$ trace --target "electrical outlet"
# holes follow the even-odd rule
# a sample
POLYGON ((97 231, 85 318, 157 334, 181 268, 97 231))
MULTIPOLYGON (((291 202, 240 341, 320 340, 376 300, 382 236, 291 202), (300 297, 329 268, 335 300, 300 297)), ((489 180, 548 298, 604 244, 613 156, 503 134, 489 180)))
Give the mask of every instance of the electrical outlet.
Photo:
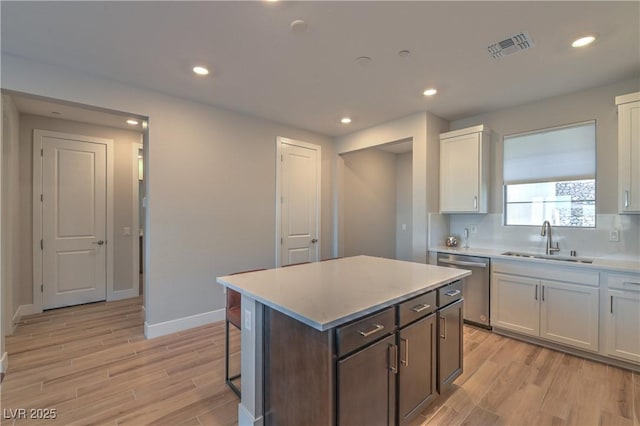
POLYGON ((612 242, 619 242, 619 231, 617 230, 612 230, 611 232, 610 230, 609 241, 612 242))
POLYGON ((469 230, 470 228, 470 233, 474 234, 477 233, 477 226, 476 224, 472 224, 471 226, 470 224, 469 230))

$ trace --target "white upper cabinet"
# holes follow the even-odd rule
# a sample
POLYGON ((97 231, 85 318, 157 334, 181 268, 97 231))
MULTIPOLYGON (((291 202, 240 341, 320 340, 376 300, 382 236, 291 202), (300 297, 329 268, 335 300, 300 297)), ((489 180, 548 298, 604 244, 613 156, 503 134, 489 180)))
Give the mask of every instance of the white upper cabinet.
POLYGON ((618 107, 618 139, 619 213, 633 213, 640 214, 640 92, 630 94, 616 97, 615 100, 618 107))
POLYGON ((482 125, 440 134, 440 213, 488 213, 488 194, 490 151, 490 131, 482 125))

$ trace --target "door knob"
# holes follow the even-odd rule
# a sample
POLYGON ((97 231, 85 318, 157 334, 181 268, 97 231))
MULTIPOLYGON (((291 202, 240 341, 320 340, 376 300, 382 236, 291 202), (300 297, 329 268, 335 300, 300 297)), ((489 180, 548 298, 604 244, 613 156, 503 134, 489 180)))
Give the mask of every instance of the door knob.
POLYGON ((102 245, 106 242, 104 240, 100 240, 96 242, 92 242, 92 244, 102 245))
POLYGON ((318 242, 318 239, 315 238, 311 240, 311 244, 312 243, 314 244, 318 242))

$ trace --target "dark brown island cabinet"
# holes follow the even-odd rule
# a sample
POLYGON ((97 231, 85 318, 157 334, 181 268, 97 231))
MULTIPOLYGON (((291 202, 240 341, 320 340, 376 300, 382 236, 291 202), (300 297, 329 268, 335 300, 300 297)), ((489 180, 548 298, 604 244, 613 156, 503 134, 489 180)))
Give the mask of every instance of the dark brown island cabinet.
POLYGON ((423 410, 462 373, 462 281, 459 280, 336 328, 321 332, 273 309, 266 308, 264 334, 265 352, 264 365, 265 425, 328 425, 349 426, 406 425, 423 410))

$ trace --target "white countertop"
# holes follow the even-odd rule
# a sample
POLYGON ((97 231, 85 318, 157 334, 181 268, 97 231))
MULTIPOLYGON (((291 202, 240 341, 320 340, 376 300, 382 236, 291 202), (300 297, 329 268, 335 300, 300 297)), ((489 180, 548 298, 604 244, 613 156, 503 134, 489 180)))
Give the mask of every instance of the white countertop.
POLYGON ((397 303, 411 298, 427 291, 469 275, 470 271, 368 256, 356 256, 345 258, 242 274, 218 277, 217 282, 223 286, 231 288, 316 329, 322 331, 330 329, 397 303))
MULTIPOLYGON (((494 259, 510 260, 528 262, 534 262, 543 264, 563 266, 570 266, 589 269, 624 272, 640 272, 640 261, 612 259, 607 258, 589 257, 594 263, 583 263, 545 259, 510 256, 501 254, 510 250, 494 248, 466 248, 456 247, 438 246, 436 247, 431 247, 429 251, 464 255, 488 257, 494 259)), ((512 251, 518 252, 517 249, 512 251)))

